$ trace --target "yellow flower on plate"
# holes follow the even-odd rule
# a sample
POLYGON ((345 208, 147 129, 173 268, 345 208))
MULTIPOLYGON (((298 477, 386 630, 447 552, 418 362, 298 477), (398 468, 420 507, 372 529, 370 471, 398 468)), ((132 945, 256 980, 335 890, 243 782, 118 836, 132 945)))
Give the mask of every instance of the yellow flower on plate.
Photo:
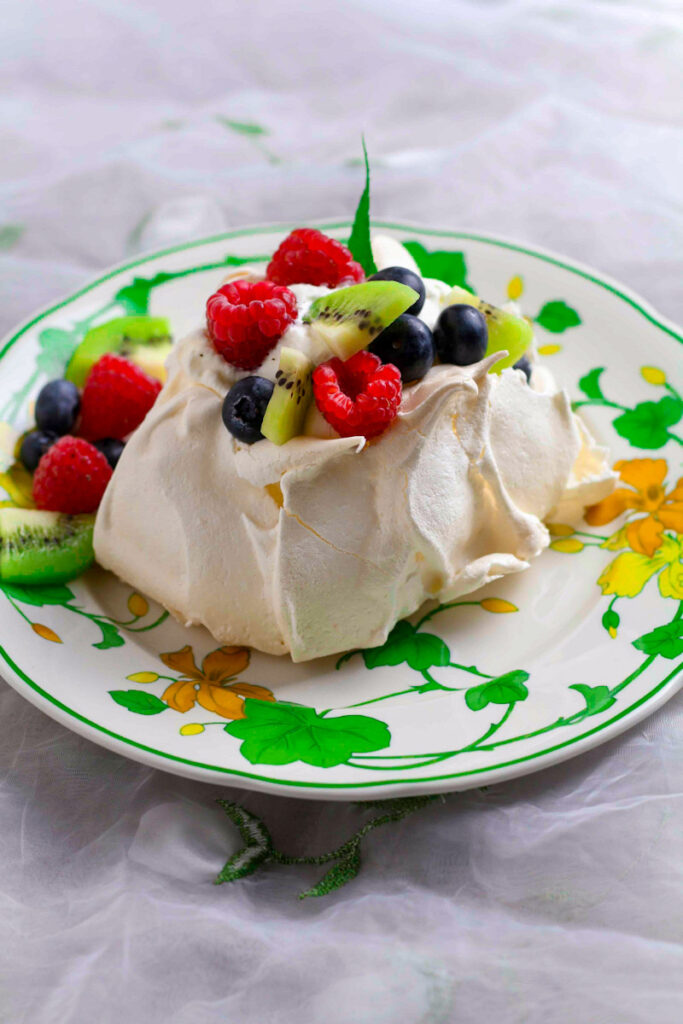
POLYGON ((509 281, 507 287, 507 294, 509 299, 515 301, 522 295, 524 288, 523 278, 519 275, 514 275, 509 281))
POLYGON ((566 537, 552 541, 550 545, 551 549, 564 553, 578 553, 584 549, 584 543, 577 538, 573 537, 566 537))
POLYGON ((680 539, 664 535, 655 554, 651 557, 636 551, 626 551, 620 554, 605 569, 597 581, 604 595, 615 595, 619 597, 635 597, 641 592, 650 579, 658 575, 659 589, 663 597, 670 597, 683 600, 683 544, 680 539))
POLYGON ((547 523, 546 526, 551 536, 556 537, 567 537, 571 536, 575 533, 575 529, 571 525, 560 523, 547 523))
POLYGON ((189 723, 182 726, 179 731, 181 735, 188 736, 197 735, 205 731, 205 727, 200 723, 189 723))
POLYGON ((32 623, 31 626, 32 630, 40 637, 51 642, 61 644, 62 642, 61 638, 49 627, 43 624, 37 623, 32 623))
POLYGON ((519 608, 507 600, 493 597, 483 599, 480 603, 481 608, 491 613, 503 614, 517 612, 519 608))
POLYGON ((651 366, 643 366, 640 371, 643 378, 649 383, 656 386, 662 386, 666 384, 667 380, 666 374, 659 368, 651 366))
POLYGON ((143 596, 136 592, 133 592, 128 599, 127 605, 131 614, 139 618, 145 616, 149 610, 149 606, 147 601, 143 596))
POLYGON ((562 349, 562 345, 555 343, 550 343, 538 347, 538 354, 543 356, 547 356, 552 355, 559 353, 562 349))
POLYGON ((230 681, 248 666, 250 658, 249 649, 242 647, 222 647, 208 654, 203 660, 201 669, 197 668, 191 647, 187 645, 180 650, 159 655, 162 661, 171 669, 181 673, 183 677, 169 685, 160 698, 175 710, 184 713, 191 709, 197 703, 205 709, 226 718, 235 719, 244 718, 243 701, 248 698, 274 701, 275 697, 269 689, 260 685, 230 681))
POLYGON ((159 679, 159 674, 151 671, 141 671, 128 675, 126 678, 131 681, 142 684, 146 684, 154 682, 159 679))
POLYGON ((665 490, 664 482, 667 474, 667 464, 665 459, 646 459, 619 460, 614 467, 627 487, 619 487, 603 500, 587 509, 585 516, 586 522, 592 526, 601 526, 624 514, 645 513, 645 517, 634 519, 625 526, 625 537, 628 545, 633 551, 652 557, 663 542, 664 529, 683 534, 683 478, 679 479, 674 489, 669 492, 665 490))

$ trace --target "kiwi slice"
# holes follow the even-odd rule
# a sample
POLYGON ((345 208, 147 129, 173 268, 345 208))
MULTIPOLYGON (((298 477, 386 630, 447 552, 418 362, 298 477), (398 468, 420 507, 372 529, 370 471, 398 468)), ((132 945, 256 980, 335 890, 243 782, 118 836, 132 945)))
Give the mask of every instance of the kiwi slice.
POLYGON ((360 350, 367 348, 374 338, 417 301, 419 297, 415 291, 406 285, 392 281, 369 281, 343 288, 315 300, 303 318, 315 331, 334 354, 343 360, 347 360, 360 350))
POLYGON ((275 444, 282 445, 292 438, 303 433, 304 424, 312 396, 311 376, 314 364, 300 351, 284 346, 280 353, 279 369, 276 373, 275 386, 267 407, 261 427, 261 433, 275 444))
POLYGON ((66 515, 62 513, 10 507, 0 509, 0 581, 28 585, 61 583, 73 578, 83 572, 94 560, 93 543, 94 514, 66 515))
POLYGON ((474 306, 485 316, 488 330, 487 356, 505 349, 509 354, 493 367, 491 372, 499 374, 504 368, 513 366, 525 353, 533 340, 533 330, 531 325, 526 319, 505 311, 488 303, 465 289, 455 285, 447 297, 446 305, 463 304, 474 306))
POLYGON ((130 359, 151 376, 163 381, 165 377, 164 364, 172 346, 168 319, 143 316, 128 316, 114 319, 90 329, 74 352, 66 369, 65 378, 82 388, 90 370, 100 357, 107 353, 114 353, 130 359))

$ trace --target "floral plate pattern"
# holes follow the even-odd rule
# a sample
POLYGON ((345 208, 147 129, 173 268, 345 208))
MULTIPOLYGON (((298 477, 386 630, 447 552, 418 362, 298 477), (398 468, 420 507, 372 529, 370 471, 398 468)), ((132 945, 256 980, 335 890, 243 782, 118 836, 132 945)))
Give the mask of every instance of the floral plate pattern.
MULTIPOLYGON (((423 274, 473 288, 496 303, 512 297, 535 322, 540 357, 551 367, 602 443, 609 445, 620 480, 614 494, 587 511, 583 524, 549 522, 552 544, 528 571, 447 605, 431 606, 397 623, 383 646, 299 665, 240 647, 218 647, 204 629, 184 629, 159 608, 97 568, 67 586, 0 587, 2 673, 20 693, 69 727, 125 755, 176 773, 292 795, 347 799, 464 789, 535 771, 605 741, 644 717, 674 694, 683 679, 683 475, 681 469, 683 402, 675 376, 680 370, 680 333, 630 292, 597 273, 541 251, 489 237, 379 222, 375 225, 408 245, 423 274)), ((205 300, 229 268, 269 257, 289 226, 242 230, 168 250, 121 266, 25 324, 0 346, 0 500, 10 504, 30 504, 30 478, 12 458, 17 435, 29 424, 31 400, 45 380, 58 375, 88 327, 125 312, 169 316, 176 338, 197 324, 205 300)), ((349 222, 320 225, 341 239, 348 237, 349 222)))

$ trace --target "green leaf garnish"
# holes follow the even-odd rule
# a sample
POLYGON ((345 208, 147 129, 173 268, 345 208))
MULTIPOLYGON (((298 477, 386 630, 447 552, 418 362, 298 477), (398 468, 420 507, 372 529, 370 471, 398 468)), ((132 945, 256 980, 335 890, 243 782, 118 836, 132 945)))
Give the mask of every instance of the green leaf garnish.
POLYGON ((365 187, 361 196, 355 215, 351 234, 348 242, 348 246, 355 260, 362 265, 366 277, 378 271, 372 253, 370 231, 370 172, 367 152, 364 137, 362 141, 366 175, 365 187))

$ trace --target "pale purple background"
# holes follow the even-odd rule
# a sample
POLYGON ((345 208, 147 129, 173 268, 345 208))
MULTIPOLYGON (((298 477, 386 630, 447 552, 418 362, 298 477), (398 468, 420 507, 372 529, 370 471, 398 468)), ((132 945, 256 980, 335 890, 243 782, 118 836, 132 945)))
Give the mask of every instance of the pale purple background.
MULTIPOLYGON (((623 280, 671 317, 683 320, 681 257, 683 250, 683 9, 667 0, 443 2, 318 2, 175 0, 4 0, 0 38, 0 324, 1 330, 134 253, 251 222, 349 215, 359 193, 359 134, 365 130, 374 166, 374 215, 496 232, 563 251, 623 280), (219 116, 266 125, 265 150, 219 123, 219 116)), ((5 1024, 320 1024, 672 1024, 682 1018, 682 699, 607 746, 537 777, 449 799, 369 838, 362 873, 353 885, 322 901, 297 902, 295 894, 319 876, 319 869, 271 869, 231 888, 209 885, 236 839, 212 798, 229 793, 140 767, 71 735, 0 683, 0 1020, 5 1024)), ((366 815, 353 805, 312 804, 250 795, 243 802, 267 818, 282 849, 311 853, 328 848, 353 831, 366 815)))

